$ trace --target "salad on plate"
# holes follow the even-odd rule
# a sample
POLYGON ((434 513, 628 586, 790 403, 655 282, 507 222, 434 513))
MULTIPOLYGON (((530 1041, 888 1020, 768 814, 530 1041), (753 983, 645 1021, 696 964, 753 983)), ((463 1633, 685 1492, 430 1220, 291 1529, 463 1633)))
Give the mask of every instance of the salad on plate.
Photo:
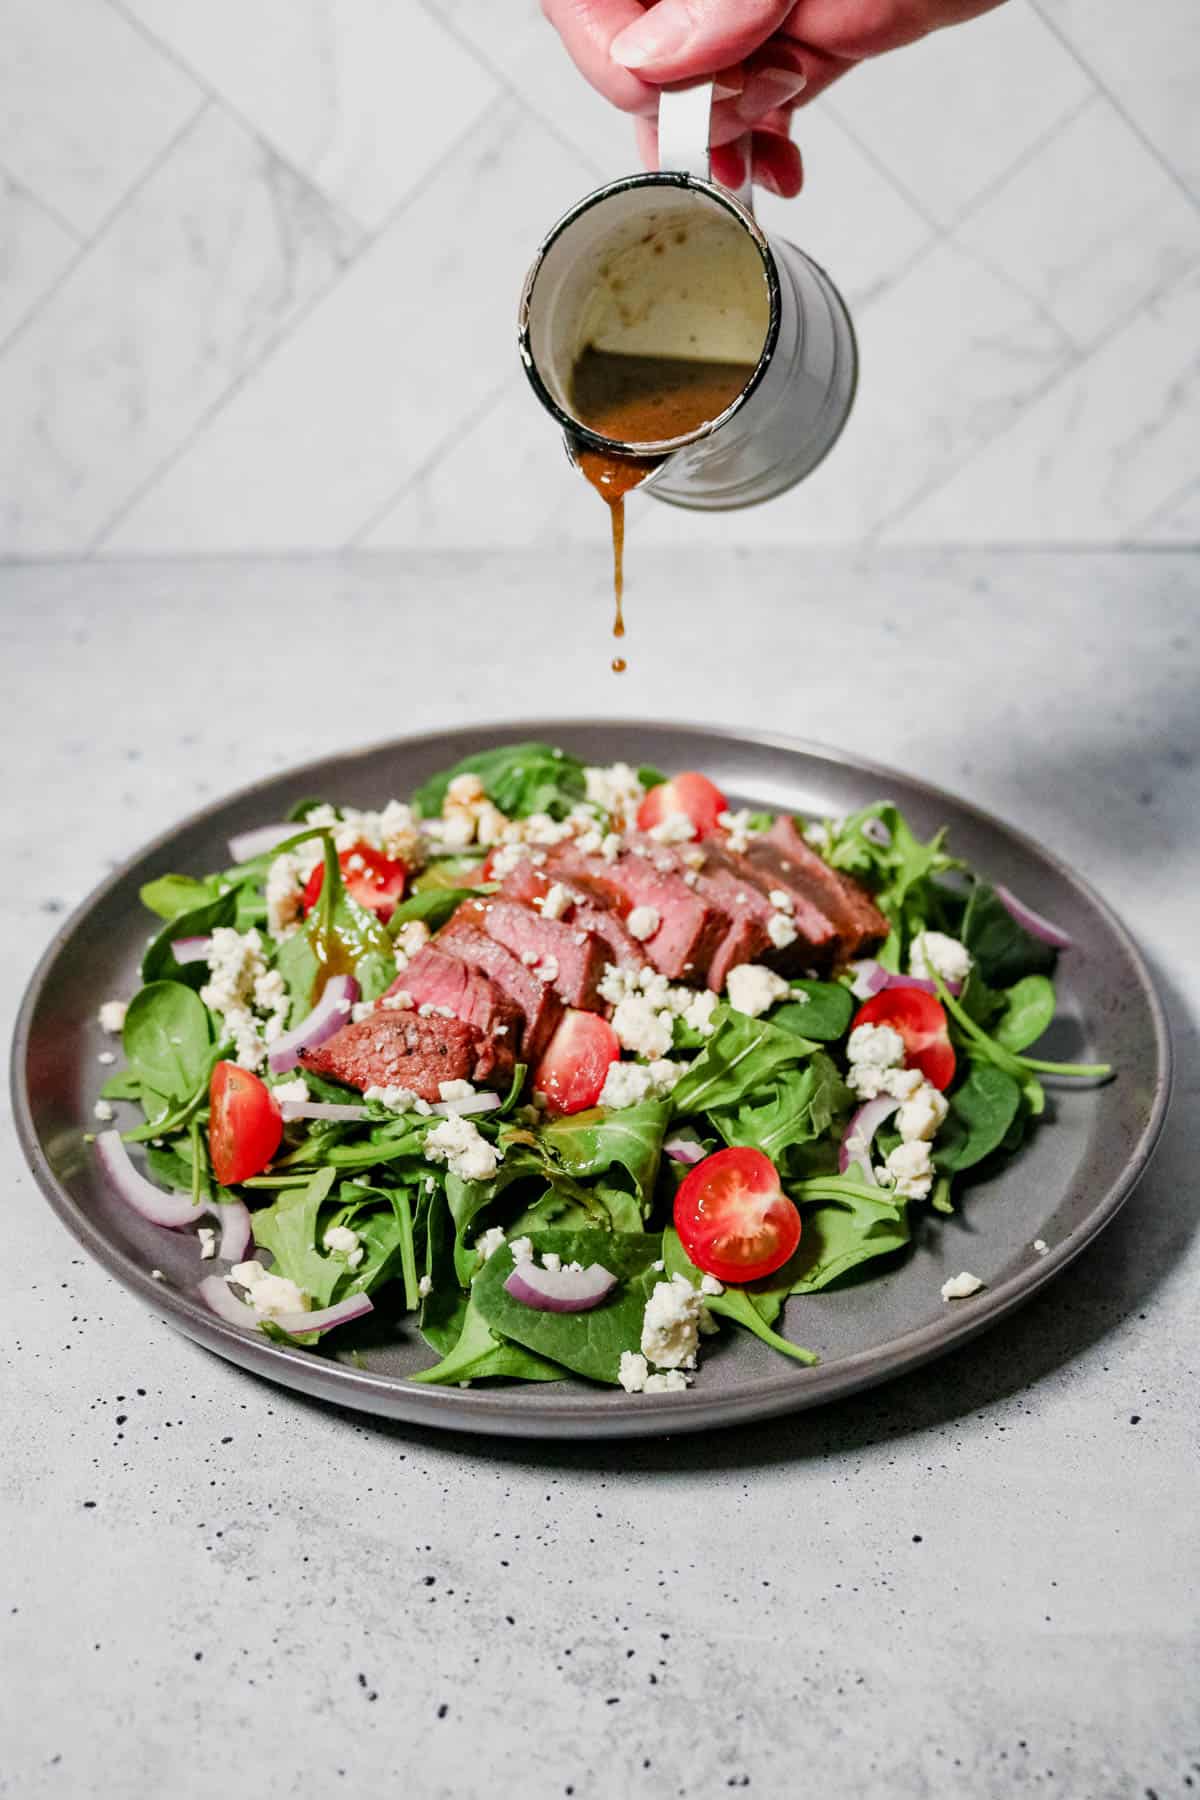
MULTIPOLYGON (((431 1357, 418 1382, 583 1378, 648 1396, 689 1386, 709 1335, 738 1328, 803 1366, 819 1360, 822 1290, 885 1272, 906 1252, 918 1210, 948 1215, 971 1177, 1046 1128, 1044 1079, 1105 1079, 1107 1065, 1060 1064, 1028 1054, 1055 1017, 1054 965, 1067 934, 953 856, 941 832, 924 842, 886 800, 835 821, 737 809, 703 773, 585 763, 548 744, 487 748, 374 812, 313 798, 229 844, 230 867, 201 877, 169 873, 141 889, 160 926, 144 954, 139 991, 102 1007, 100 1024, 121 1038, 125 1063, 103 1086, 93 1149, 117 1193, 155 1226, 196 1236, 196 1291, 214 1312, 242 1330, 356 1357, 362 1333, 421 1334, 431 1357), (119 1103, 139 1105, 144 1121, 120 1130, 119 1103)), ((966 1270, 941 1290, 951 1304, 983 1285, 966 1270)))

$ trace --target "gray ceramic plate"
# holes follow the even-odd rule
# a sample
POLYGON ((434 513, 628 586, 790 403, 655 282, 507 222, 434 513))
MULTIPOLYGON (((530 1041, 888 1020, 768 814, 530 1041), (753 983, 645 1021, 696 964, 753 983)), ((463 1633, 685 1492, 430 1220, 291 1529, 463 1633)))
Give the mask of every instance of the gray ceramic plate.
POLYGON ((276 1381, 336 1403, 428 1425, 512 1436, 586 1438, 665 1434, 751 1420, 814 1405, 892 1377, 948 1351, 1006 1314, 1060 1271, 1116 1213, 1147 1164, 1166 1112, 1171 1055, 1164 1015, 1141 956, 1122 925, 1086 884, 1029 839, 949 795, 868 762, 779 738, 735 736, 691 727, 538 720, 427 736, 327 759, 259 784, 198 814, 145 849, 94 893, 60 930, 34 975, 18 1020, 13 1065, 14 1108, 24 1149, 43 1190, 68 1228, 105 1267, 162 1317, 215 1352, 276 1381), (1060 1016, 1042 1054, 1113 1062, 1120 1077, 1102 1090, 1055 1089, 1048 1121, 1017 1160, 970 1189, 961 1213, 946 1221, 919 1213, 914 1251, 878 1280, 789 1303, 785 1329, 822 1355, 818 1368, 803 1368, 728 1330, 707 1345, 696 1385, 685 1394, 638 1397, 581 1383, 434 1390, 405 1380, 431 1359, 412 1327, 397 1327, 396 1341, 360 1350, 364 1366, 251 1338, 216 1318, 191 1296, 202 1271, 195 1237, 161 1230, 131 1215, 102 1182, 83 1141, 105 1070, 96 1059, 106 1043, 95 1021, 103 999, 132 992, 149 922, 137 899, 140 884, 169 870, 195 874, 224 864, 229 835, 281 816, 300 797, 319 794, 364 808, 407 793, 433 772, 483 745, 533 737, 560 743, 593 762, 644 761, 664 768, 702 768, 739 805, 838 815, 884 795, 898 801, 923 835, 948 823, 954 850, 1071 930, 1076 945, 1059 963, 1060 1016), (985 1279, 986 1289, 970 1300, 944 1304, 941 1282, 965 1267, 985 1279))

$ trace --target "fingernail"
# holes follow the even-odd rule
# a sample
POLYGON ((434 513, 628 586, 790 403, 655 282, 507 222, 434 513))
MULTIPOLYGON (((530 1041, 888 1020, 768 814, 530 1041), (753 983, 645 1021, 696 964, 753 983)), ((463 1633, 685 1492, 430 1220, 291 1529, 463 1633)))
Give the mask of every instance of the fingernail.
POLYGON ((722 76, 715 80, 713 86, 713 96, 715 100, 725 100, 733 98, 742 93, 744 89, 744 81, 738 76, 722 76))
POLYGON ((780 197, 784 197, 782 188, 774 172, 768 167, 762 167, 756 166, 754 179, 761 186, 780 197))
POLYGON ((779 68, 768 68, 755 71, 748 77, 743 91, 736 103, 736 111, 741 118, 752 121, 793 100, 803 91, 807 84, 805 74, 795 70, 779 68))
POLYGON ((684 0, 657 0, 650 10, 614 38, 610 46, 610 57, 626 69, 636 70, 678 54, 685 46, 692 33, 692 22, 684 0))

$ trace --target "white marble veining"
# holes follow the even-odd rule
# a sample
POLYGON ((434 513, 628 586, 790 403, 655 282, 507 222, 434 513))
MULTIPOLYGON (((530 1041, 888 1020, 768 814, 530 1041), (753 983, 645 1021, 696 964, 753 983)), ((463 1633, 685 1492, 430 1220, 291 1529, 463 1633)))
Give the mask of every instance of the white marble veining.
POLYGON ((278 151, 361 226, 378 228, 403 196, 433 172, 452 145, 496 93, 498 83, 417 4, 379 0, 207 0, 121 0, 125 8, 211 87, 224 96, 278 151))
MULTIPOLYGON (((592 543, 584 496, 564 493, 558 448, 519 382, 511 327, 520 277, 546 227, 589 188, 636 165, 630 123, 582 82, 535 0, 252 0, 10 0, 0 70, 0 400, 4 407, 0 555, 336 548, 343 545, 592 543)), ((704 518, 634 505, 633 534, 666 544, 806 543, 943 532, 955 541, 1022 540, 1050 502, 1029 500, 1041 465, 1105 466, 1104 480, 1049 529, 1106 543, 1191 531, 1176 440, 1200 431, 1191 367, 1195 326, 1158 297, 1197 262, 1200 209, 1194 145, 1200 66, 1188 0, 1133 10, 1057 0, 1012 0, 982 18, 856 69, 794 121, 807 181, 797 202, 761 196, 762 220, 825 266, 850 301, 863 357, 858 404, 842 444, 802 488, 755 512, 704 518), (1123 329, 1125 354, 1149 359, 1119 372, 1134 416, 1169 389, 1179 424, 1141 438, 1127 465, 1096 443, 1077 456, 1071 419, 1047 396, 1113 387, 1109 339, 1123 329), (1021 457, 1012 504, 993 486, 1004 442, 1021 457)))
MULTIPOLYGON (((130 512, 106 543, 107 549, 220 549, 255 543, 278 547, 337 548, 365 529, 423 464, 460 433, 464 422, 496 392, 515 364, 515 299, 525 264, 543 226, 588 184, 587 173, 524 110, 505 100, 478 124, 462 152, 411 200, 326 299, 308 315, 182 457, 130 512)), ((504 498, 480 493, 478 503, 499 511, 504 498)))
POLYGON ((893 55, 864 63, 830 90, 827 104, 876 156, 931 218, 948 227, 984 188, 1002 177, 1091 91, 1086 75, 1026 0, 1011 1, 957 29, 940 31, 893 55))
POLYGON ((79 249, 79 239, 41 205, 19 184, 0 172, 0 345, 11 334, 70 262, 79 249))
POLYGON ((259 357, 287 322, 324 288, 354 250, 357 232, 230 115, 210 106, 195 123, 173 158, 156 170, 98 244, 87 253, 0 361, 0 411, 8 423, 0 439, 0 543, 10 555, 70 551, 85 547, 259 357))
POLYGON ((83 234, 93 232, 185 124, 203 98, 197 84, 147 46, 139 33, 104 0, 4 0, 0 62, 0 163, 68 226, 83 234))
MULTIPOLYGON (((602 583, 541 554, 99 564, 0 570, 0 753, 37 780, 8 784, 17 819, 0 904, 0 1031, 65 910, 146 838, 261 773, 386 735, 545 711, 686 717, 823 738, 944 784, 1028 830, 1090 879, 1134 929, 1169 1006, 1178 1060, 1176 1098, 1155 1163, 1118 1218, 1043 1294, 951 1357, 832 1407, 736 1431, 633 1445, 509 1445, 361 1420, 258 1381, 171 1332, 69 1239, 33 1185, 0 1102, 6 1278, 0 1520, 7 1547, 0 1626, 0 1778, 15 1800, 293 1800, 408 1795, 430 1800, 706 1800, 733 1795, 859 1800, 1186 1800, 1195 1777, 1198 1515, 1194 1483, 1200 970, 1195 954, 1198 599, 1196 559, 1177 554, 818 553, 647 556, 627 678, 608 675, 602 583), (857 704, 862 669, 878 666, 906 704, 857 704), (353 680, 330 680, 331 619, 355 647, 353 680), (407 604, 454 628, 409 633, 395 652, 407 604), (274 690, 321 703, 263 706, 264 669, 274 690), (545 694, 549 642, 560 698, 545 694)), ((953 1222, 971 1268, 970 1215, 953 1222)))
POLYGON ((1114 97, 1195 197, 1200 202, 1200 133, 1196 129, 1200 109, 1200 33, 1192 0, 1156 0, 1150 5, 1095 6, 1091 0, 1033 0, 1039 10, 1073 48, 1085 67, 1114 97))
POLYGON ((888 534, 896 542, 938 541, 952 535, 962 540, 1083 543, 1104 535, 1130 538, 1157 509, 1165 493, 1177 488, 1197 468, 1197 410, 1200 403, 1200 345, 1194 327, 1200 312, 1200 275, 1195 270, 1142 309, 1130 323, 1063 380, 923 504, 906 514, 888 534), (1180 333, 1192 331, 1191 362, 1180 365, 1180 333))
POLYGON ((1158 544, 1195 545, 1200 543, 1200 477, 1196 477, 1180 492, 1151 514, 1137 534, 1141 541, 1158 544))

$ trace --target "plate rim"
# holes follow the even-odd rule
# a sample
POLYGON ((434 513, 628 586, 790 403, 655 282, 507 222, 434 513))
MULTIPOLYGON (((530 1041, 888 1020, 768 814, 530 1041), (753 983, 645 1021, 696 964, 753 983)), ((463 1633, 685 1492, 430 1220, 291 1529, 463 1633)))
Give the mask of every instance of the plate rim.
POLYGON ((59 925, 33 968, 17 1011, 10 1061, 10 1089, 18 1143, 41 1191, 66 1229, 102 1267, 168 1323, 222 1357, 282 1385, 336 1404, 440 1429, 530 1439, 576 1436, 607 1438, 658 1436, 766 1419, 838 1398, 893 1378, 958 1347, 1012 1312, 1057 1275, 1111 1222, 1146 1170, 1161 1135, 1173 1093, 1174 1059, 1169 1019, 1142 951, 1122 919, 1083 875, 1027 833, 951 790, 856 752, 788 734, 678 720, 641 721, 608 715, 565 718, 511 718, 392 737, 292 764, 216 798, 141 845, 89 891, 59 925), (65 947, 96 906, 140 864, 181 835, 282 781, 299 781, 334 762, 353 762, 436 744, 493 742, 498 736, 556 738, 590 730, 626 731, 632 736, 685 732, 723 744, 807 756, 884 782, 898 779, 930 801, 947 805, 1014 842, 1081 892, 1118 940, 1134 971, 1152 1023, 1156 1057, 1151 1108, 1121 1167, 1079 1226, 1037 1261, 973 1298, 971 1306, 814 1369, 779 1368, 723 1394, 699 1388, 658 1396, 652 1408, 630 1395, 606 1407, 572 1396, 535 1412, 521 1407, 520 1389, 446 1389, 373 1372, 241 1333, 184 1292, 158 1283, 95 1225, 57 1178, 42 1148, 33 1117, 27 1066, 32 1022, 52 968, 65 947))

